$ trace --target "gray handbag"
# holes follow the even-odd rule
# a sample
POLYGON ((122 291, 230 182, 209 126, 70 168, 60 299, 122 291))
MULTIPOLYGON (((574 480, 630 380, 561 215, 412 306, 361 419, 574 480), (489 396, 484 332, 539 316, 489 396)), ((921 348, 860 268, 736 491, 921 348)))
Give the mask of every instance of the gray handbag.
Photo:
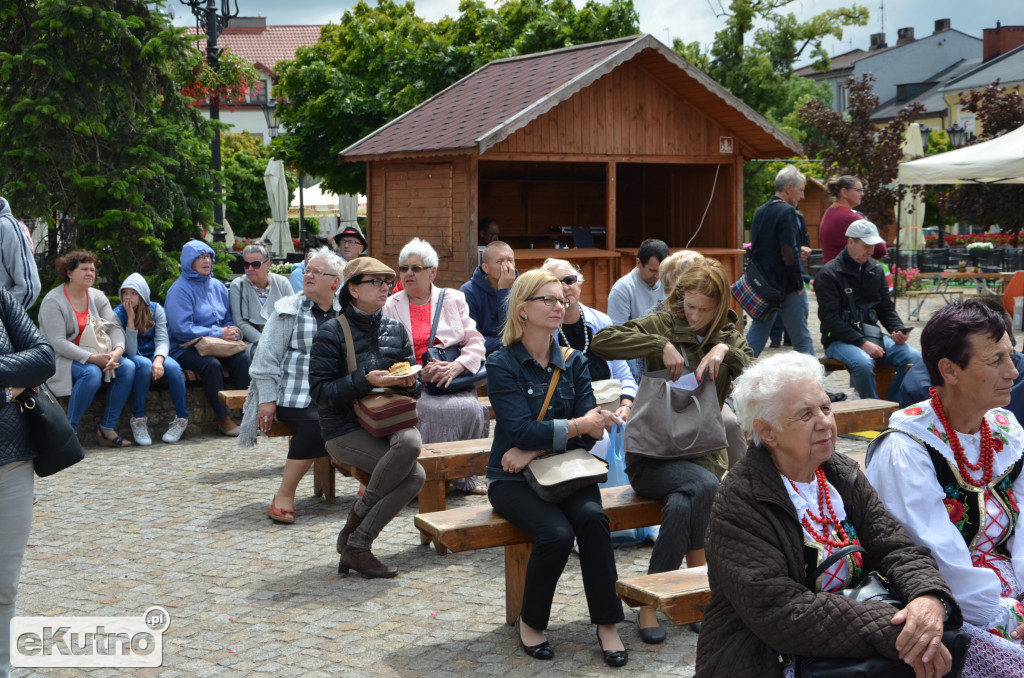
MULTIPOLYGON (((728 447, 720 406, 713 381, 706 379, 698 384, 694 391, 673 386, 666 370, 645 373, 641 380, 624 436, 624 448, 626 452, 646 457, 668 459, 688 459, 700 457, 728 447)), ((687 368, 686 374, 694 372, 687 368)))

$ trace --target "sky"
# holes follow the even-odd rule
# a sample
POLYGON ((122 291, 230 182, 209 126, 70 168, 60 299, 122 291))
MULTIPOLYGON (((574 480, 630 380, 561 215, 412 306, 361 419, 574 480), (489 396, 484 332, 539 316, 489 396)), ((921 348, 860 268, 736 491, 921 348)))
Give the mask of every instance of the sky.
MULTIPOLYGON (((980 38, 983 28, 993 28, 998 19, 1004 25, 1024 25, 1024 4, 1002 0, 871 0, 860 0, 858 4, 866 6, 870 13, 868 26, 849 28, 841 42, 830 38, 825 45, 831 55, 840 54, 855 48, 868 49, 870 35, 884 30, 889 45, 895 44, 897 29, 912 26, 918 39, 933 33, 935 19, 950 18, 952 28, 980 38)), ((716 16, 722 6, 728 7, 729 0, 633 0, 639 14, 641 30, 668 44, 677 37, 687 42, 698 41, 708 47, 724 21, 716 16)), ((345 10, 355 4, 350 0, 236 0, 241 16, 265 16, 270 24, 287 25, 324 24, 337 21, 345 10)), ((806 19, 821 11, 854 4, 840 0, 795 0, 783 10, 796 14, 799 19, 806 19)), ((419 0, 416 4, 417 14, 429 20, 458 14, 458 0, 419 0)), ((167 5, 174 8, 176 25, 194 25, 191 10, 177 0, 166 0, 167 5)), ((579 7, 583 0, 574 0, 579 7)))

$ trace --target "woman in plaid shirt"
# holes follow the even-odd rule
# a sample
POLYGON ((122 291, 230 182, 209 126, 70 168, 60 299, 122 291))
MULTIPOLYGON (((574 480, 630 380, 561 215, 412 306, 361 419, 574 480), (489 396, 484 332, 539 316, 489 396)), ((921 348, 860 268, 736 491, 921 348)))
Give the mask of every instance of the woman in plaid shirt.
POLYGON ((268 432, 275 421, 284 422, 293 432, 280 487, 267 509, 267 516, 277 522, 290 524, 295 522, 294 497, 298 483, 307 472, 314 460, 327 454, 320 431, 318 408, 310 397, 308 379, 310 347, 317 330, 321 324, 336 317, 340 308, 336 292, 341 284, 344 261, 324 247, 312 253, 305 267, 302 292, 278 300, 264 328, 250 371, 251 381, 243 413, 239 447, 250 447, 256 443, 257 431, 268 432))

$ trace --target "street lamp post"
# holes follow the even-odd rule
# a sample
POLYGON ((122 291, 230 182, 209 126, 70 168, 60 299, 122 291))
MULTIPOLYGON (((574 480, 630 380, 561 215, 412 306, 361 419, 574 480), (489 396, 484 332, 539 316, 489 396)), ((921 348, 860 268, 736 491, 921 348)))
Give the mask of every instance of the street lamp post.
POLYGON ((966 128, 958 123, 954 123, 947 131, 951 145, 955 148, 960 148, 967 142, 968 132, 966 128))
MULTIPOLYGON (((231 11, 232 0, 220 0, 220 12, 218 13, 216 0, 178 0, 191 9, 207 36, 206 58, 211 68, 215 71, 219 68, 219 56, 221 49, 217 44, 218 37, 231 19, 239 15, 237 0, 234 0, 234 12, 231 11)), ((222 243, 225 239, 222 189, 219 177, 222 168, 221 161, 221 140, 219 127, 214 124, 214 138, 211 145, 211 166, 215 173, 214 184, 215 201, 214 206, 214 240, 222 243)), ((211 96, 210 101, 210 121, 219 121, 219 101, 217 96, 211 96)))
MULTIPOLYGON (((280 122, 277 117, 276 112, 277 101, 268 94, 267 101, 262 106, 266 121, 270 138, 273 139, 280 135, 280 122)), ((299 184, 299 199, 300 203, 299 222, 300 229, 299 234, 300 247, 304 247, 306 238, 304 216, 303 176, 301 170, 298 172, 299 184)))

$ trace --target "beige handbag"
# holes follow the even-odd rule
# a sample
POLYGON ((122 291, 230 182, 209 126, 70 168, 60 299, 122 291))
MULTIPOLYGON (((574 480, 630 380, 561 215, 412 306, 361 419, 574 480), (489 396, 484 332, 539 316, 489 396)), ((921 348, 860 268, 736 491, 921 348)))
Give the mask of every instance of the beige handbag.
MULTIPOLYGON (((607 482, 607 465, 583 449, 574 449, 563 452, 552 452, 534 459, 523 470, 523 477, 541 499, 553 503, 561 502, 580 489, 589 485, 607 482)), ((554 368, 545 400, 537 417, 537 421, 543 421, 561 372, 560 368, 554 368)), ((564 359, 568 359, 574 349, 566 347, 562 349, 564 359)))
MULTIPOLYGON (((93 353, 108 353, 113 350, 113 342, 108 331, 114 327, 114 323, 107 321, 92 313, 88 313, 86 323, 79 340, 79 347, 93 349, 93 353)), ((109 383, 116 376, 113 370, 108 370, 103 373, 103 381, 109 383)))
POLYGON ((614 411, 620 406, 620 401, 622 393, 621 381, 617 379, 606 379, 592 382, 592 386, 596 402, 600 406, 605 410, 614 411))
POLYGON ((181 344, 181 348, 195 348, 196 352, 201 356, 211 356, 219 358, 233 356, 246 350, 246 343, 241 339, 233 341, 215 337, 201 337, 181 344))

